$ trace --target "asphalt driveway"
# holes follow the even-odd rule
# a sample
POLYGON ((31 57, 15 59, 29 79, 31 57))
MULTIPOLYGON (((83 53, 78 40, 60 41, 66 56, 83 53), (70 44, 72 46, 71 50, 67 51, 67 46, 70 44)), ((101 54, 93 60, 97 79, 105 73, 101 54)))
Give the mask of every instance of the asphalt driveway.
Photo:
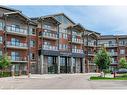
POLYGON ((12 78, 0 78, 0 89, 127 89, 127 81, 123 80, 119 81, 121 80, 97 80, 93 81, 89 80, 89 77, 94 75, 94 76, 98 74, 90 73, 88 74, 58 74, 42 75, 31 75, 31 76, 29 79, 27 76, 23 76, 12 78))

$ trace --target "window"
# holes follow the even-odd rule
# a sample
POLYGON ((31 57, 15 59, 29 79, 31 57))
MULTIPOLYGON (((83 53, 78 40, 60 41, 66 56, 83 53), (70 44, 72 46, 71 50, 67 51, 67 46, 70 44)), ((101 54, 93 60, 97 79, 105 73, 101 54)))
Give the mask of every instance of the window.
POLYGON ((32 35, 36 35, 36 29, 35 28, 31 28, 30 31, 31 36, 32 35))
POLYGON ((10 26, 12 27, 11 30, 16 32, 20 32, 20 27, 21 26, 17 25, 14 24, 10 26))
POLYGON ((31 60, 35 59, 35 53, 30 53, 30 58, 31 60))
POLYGON ((0 43, 2 43, 2 36, 0 36, 0 43))
POLYGON ((33 40, 31 41, 30 42, 30 47, 34 47, 35 45, 35 41, 33 40))
POLYGON ((63 66, 65 65, 65 58, 60 58, 60 65, 63 66))
POLYGON ((20 57, 19 58, 19 53, 17 52, 11 52, 11 59, 14 61, 19 61, 20 57))
POLYGON ((44 28, 49 29, 51 29, 51 26, 46 24, 45 23, 44 28))
POLYGON ((18 46, 20 45, 20 41, 19 40, 15 38, 11 38, 11 45, 18 46))
POLYGON ((48 64, 52 64, 53 62, 53 58, 52 57, 48 57, 48 64))
POLYGON ((67 34, 63 34, 63 38, 66 39, 67 39, 67 34))
POLYGON ((125 50, 120 50, 120 54, 125 54, 125 50))

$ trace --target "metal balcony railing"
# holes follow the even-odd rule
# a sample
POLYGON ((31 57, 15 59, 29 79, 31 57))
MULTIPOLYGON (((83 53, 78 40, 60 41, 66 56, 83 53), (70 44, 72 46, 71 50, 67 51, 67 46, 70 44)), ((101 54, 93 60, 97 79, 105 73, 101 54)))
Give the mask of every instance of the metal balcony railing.
POLYGON ((83 50, 81 49, 72 49, 72 52, 75 53, 83 53, 83 50))
POLYGON ((58 49, 58 47, 56 46, 47 45, 43 45, 43 49, 46 50, 50 50, 57 51, 58 49))
POLYGON ((109 52, 110 56, 117 56, 118 54, 118 52, 109 52))
POLYGON ((22 28, 18 28, 11 26, 6 26, 7 32, 13 33, 24 34, 22 35, 27 35, 27 30, 22 28))
POLYGON ((19 43, 8 41, 7 44, 7 46, 10 46, 22 48, 27 48, 27 43, 19 43))
POLYGON ((53 38, 57 39, 58 38, 57 34, 48 32, 43 32, 43 37, 52 38, 53 38))
POLYGON ((21 57, 13 56, 14 57, 11 56, 10 55, 11 61, 27 61, 27 58, 23 57, 21 57))
POLYGON ((72 38, 72 42, 82 44, 83 42, 83 40, 74 38, 72 38))

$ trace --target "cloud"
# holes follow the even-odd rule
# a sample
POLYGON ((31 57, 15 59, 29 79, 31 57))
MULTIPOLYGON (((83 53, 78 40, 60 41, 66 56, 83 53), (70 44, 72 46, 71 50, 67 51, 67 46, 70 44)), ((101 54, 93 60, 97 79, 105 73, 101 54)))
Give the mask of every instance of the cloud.
POLYGON ((21 10, 27 15, 31 17, 38 16, 47 15, 57 13, 64 12, 70 18, 77 23, 81 23, 85 28, 96 31, 96 32, 100 32, 102 34, 127 34, 127 6, 11 6, 14 8, 21 10))

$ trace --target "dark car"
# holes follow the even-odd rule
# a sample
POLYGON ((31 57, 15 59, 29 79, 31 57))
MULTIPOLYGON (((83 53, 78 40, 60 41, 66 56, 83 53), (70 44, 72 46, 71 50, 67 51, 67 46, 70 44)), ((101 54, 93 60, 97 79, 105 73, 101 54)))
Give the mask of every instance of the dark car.
POLYGON ((110 74, 113 74, 115 72, 118 74, 120 74, 127 73, 127 69, 120 69, 118 70, 114 71, 110 74))

